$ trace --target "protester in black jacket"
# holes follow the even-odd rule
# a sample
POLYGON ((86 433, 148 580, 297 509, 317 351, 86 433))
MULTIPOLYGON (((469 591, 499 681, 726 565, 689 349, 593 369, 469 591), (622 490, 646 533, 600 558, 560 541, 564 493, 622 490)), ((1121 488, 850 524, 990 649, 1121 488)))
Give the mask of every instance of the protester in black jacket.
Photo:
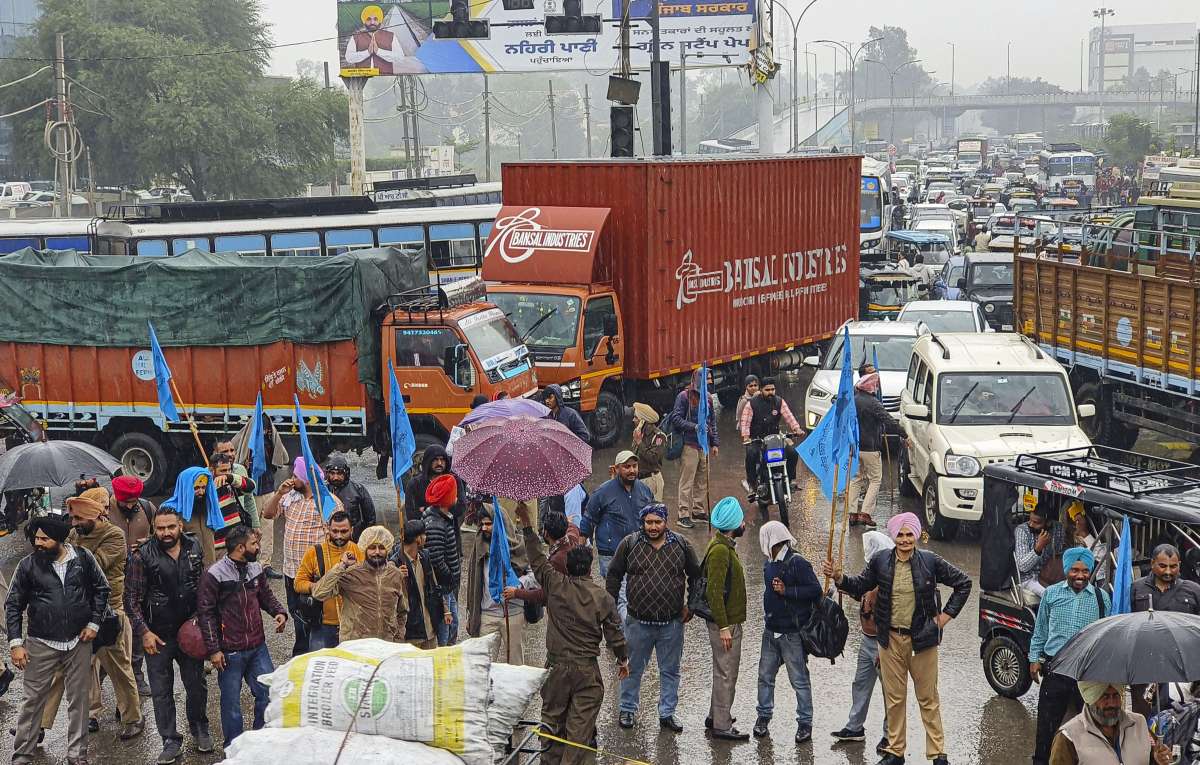
POLYGON ((344 455, 335 453, 328 458, 324 467, 328 484, 342 503, 344 511, 349 515, 352 525, 352 540, 357 543, 363 530, 376 524, 376 509, 372 498, 364 486, 350 478, 350 467, 344 455))
POLYGON ((406 521, 403 527, 403 539, 396 544, 389 559, 405 574, 409 606, 405 635, 406 641, 419 648, 434 649, 438 647, 438 625, 447 623, 450 613, 445 606, 436 568, 423 548, 427 545, 428 538, 424 521, 406 521))
POLYGON ((20 561, 13 576, 5 606, 7 631, 13 664, 24 672, 24 696, 16 728, 13 762, 32 762, 41 729, 40 723, 55 675, 62 672, 69 711, 68 736, 68 760, 86 762, 92 644, 108 610, 109 584, 92 554, 87 549, 66 543, 71 527, 62 515, 48 515, 29 522, 28 530, 35 551, 20 561))
POLYGON ((463 516, 455 511, 455 507, 459 506, 458 481, 453 475, 438 476, 431 484, 426 495, 430 503, 421 519, 424 523, 427 537, 425 551, 437 575, 445 608, 452 616, 450 623, 436 624, 439 646, 452 645, 457 642, 458 624, 458 606, 457 597, 461 579, 463 551, 461 525, 463 516))
POLYGON ((591 434, 578 411, 572 407, 566 405, 561 387, 556 384, 550 384, 543 393, 543 402, 551 411, 548 417, 560 423, 569 429, 578 437, 586 443, 590 443, 591 434))
MULTIPOLYGON (((429 483, 441 475, 452 473, 452 458, 440 444, 434 444, 427 447, 422 454, 420 471, 408 483, 405 488, 405 520, 421 520, 427 505, 425 498, 429 483)), ((460 480, 457 493, 459 498, 453 509, 456 515, 461 518, 465 509, 464 499, 466 492, 464 486, 460 480)))
POLYGON ((882 483, 882 451, 885 446, 886 431, 899 432, 899 424, 885 408, 879 396, 881 381, 877 370, 868 361, 860 369, 860 380, 856 383, 854 398, 859 426, 859 468, 849 487, 849 503, 852 511, 849 520, 851 525, 865 525, 873 529, 877 525, 872 516, 875 510, 877 496, 882 483), (861 509, 856 503, 860 495, 862 499, 861 509))
POLYGON ((885 697, 889 744, 880 765, 897 765, 904 762, 906 747, 906 706, 908 675, 912 676, 926 734, 926 756, 937 765, 947 764, 937 685, 937 649, 944 626, 962 610, 969 596, 972 584, 966 574, 936 554, 916 547, 921 531, 920 521, 914 514, 906 512, 889 519, 888 530, 896 545, 893 550, 873 556, 860 576, 844 576, 841 565, 827 559, 823 566, 824 575, 832 577, 841 590, 857 598, 878 587, 875 609, 875 619, 880 647, 880 669, 885 697), (940 604, 939 584, 952 587, 953 593, 943 609, 940 604))

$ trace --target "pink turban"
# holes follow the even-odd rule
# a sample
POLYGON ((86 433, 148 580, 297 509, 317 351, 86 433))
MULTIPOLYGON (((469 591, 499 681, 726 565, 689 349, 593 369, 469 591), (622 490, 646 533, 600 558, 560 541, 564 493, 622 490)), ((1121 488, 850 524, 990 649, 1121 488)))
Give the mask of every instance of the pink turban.
MULTIPOLYGON (((303 456, 297 456, 293 465, 293 477, 298 481, 306 485, 309 483, 309 477, 307 465, 303 456)), ((316 469, 319 476, 324 479, 324 471, 318 466, 316 469)))
POLYGON ((876 372, 865 375, 856 383, 855 388, 862 391, 873 394, 878 391, 880 383, 879 374, 876 372))
POLYGON ((894 541, 903 528, 907 527, 912 530, 915 536, 919 537, 922 530, 920 519, 914 514, 910 512, 905 512, 892 517, 887 524, 887 529, 889 535, 894 541))

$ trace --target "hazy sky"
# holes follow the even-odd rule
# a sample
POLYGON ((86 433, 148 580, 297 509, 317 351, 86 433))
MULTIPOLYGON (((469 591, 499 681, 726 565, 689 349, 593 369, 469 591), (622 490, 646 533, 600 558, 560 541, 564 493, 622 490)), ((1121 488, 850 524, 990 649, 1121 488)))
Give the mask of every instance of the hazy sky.
MULTIPOLYGON (((1076 0, 1010 0, 965 2, 950 0, 818 0, 801 22, 799 40, 804 41, 826 38, 848 41, 865 39, 868 26, 894 25, 905 28, 926 69, 936 71, 937 78, 948 82, 951 74, 951 41, 956 44, 956 82, 966 85, 1004 74, 1006 45, 1012 41, 1012 76, 1042 77, 1074 90, 1079 87, 1080 43, 1095 22, 1091 12, 1101 3, 1076 0)), ((276 44, 334 36, 334 0, 262 0, 276 44)), ((1104 0, 1117 14, 1108 20, 1112 24, 1200 22, 1200 0, 1104 0)), ((329 60, 336 72, 336 43, 332 40, 273 50, 272 71, 281 74, 294 74, 297 59, 329 60)), ((828 46, 818 46, 824 49, 818 71, 829 71, 833 61, 828 46)), ((799 12, 808 0, 785 0, 790 11, 799 12)), ((776 23, 777 36, 786 24, 781 12, 776 23)))

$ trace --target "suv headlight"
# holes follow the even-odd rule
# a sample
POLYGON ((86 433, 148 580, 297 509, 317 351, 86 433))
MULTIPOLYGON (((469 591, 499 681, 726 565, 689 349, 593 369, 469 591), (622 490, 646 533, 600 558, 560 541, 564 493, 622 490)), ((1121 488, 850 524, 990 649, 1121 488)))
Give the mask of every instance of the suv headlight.
POLYGON ((993 313, 995 310, 995 305, 991 303, 986 303, 983 307, 986 313, 993 313))
POLYGON ((951 476, 970 477, 978 475, 981 469, 980 462, 974 457, 963 455, 946 454, 944 460, 944 467, 946 474, 951 476))
POLYGON ((820 387, 814 385, 809 388, 809 396, 815 400, 826 400, 831 398, 832 394, 820 387))

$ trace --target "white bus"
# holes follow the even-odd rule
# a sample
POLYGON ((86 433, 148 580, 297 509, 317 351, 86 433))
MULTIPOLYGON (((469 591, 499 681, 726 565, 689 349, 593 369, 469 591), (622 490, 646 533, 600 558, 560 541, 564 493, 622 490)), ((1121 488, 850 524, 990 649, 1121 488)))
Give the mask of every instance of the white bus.
POLYGON ((1089 189, 1094 188, 1096 181, 1096 158, 1093 153, 1085 151, 1077 144, 1052 144, 1038 154, 1039 182, 1052 191, 1057 186, 1062 186, 1068 181, 1077 181, 1086 185, 1089 189))
POLYGON ((1024 134, 1016 134, 1010 137, 1010 146, 1019 157, 1036 157, 1045 147, 1044 139, 1039 133, 1026 133, 1024 134))
POLYGON ((9 254, 30 247, 34 249, 75 250, 80 253, 87 254, 91 252, 90 231, 96 220, 88 218, 42 218, 26 219, 16 218, 10 219, 0 218, 0 255, 9 254))
POLYGON ((890 227, 892 205, 890 164, 864 157, 862 161, 860 201, 860 252, 879 247, 890 227))

